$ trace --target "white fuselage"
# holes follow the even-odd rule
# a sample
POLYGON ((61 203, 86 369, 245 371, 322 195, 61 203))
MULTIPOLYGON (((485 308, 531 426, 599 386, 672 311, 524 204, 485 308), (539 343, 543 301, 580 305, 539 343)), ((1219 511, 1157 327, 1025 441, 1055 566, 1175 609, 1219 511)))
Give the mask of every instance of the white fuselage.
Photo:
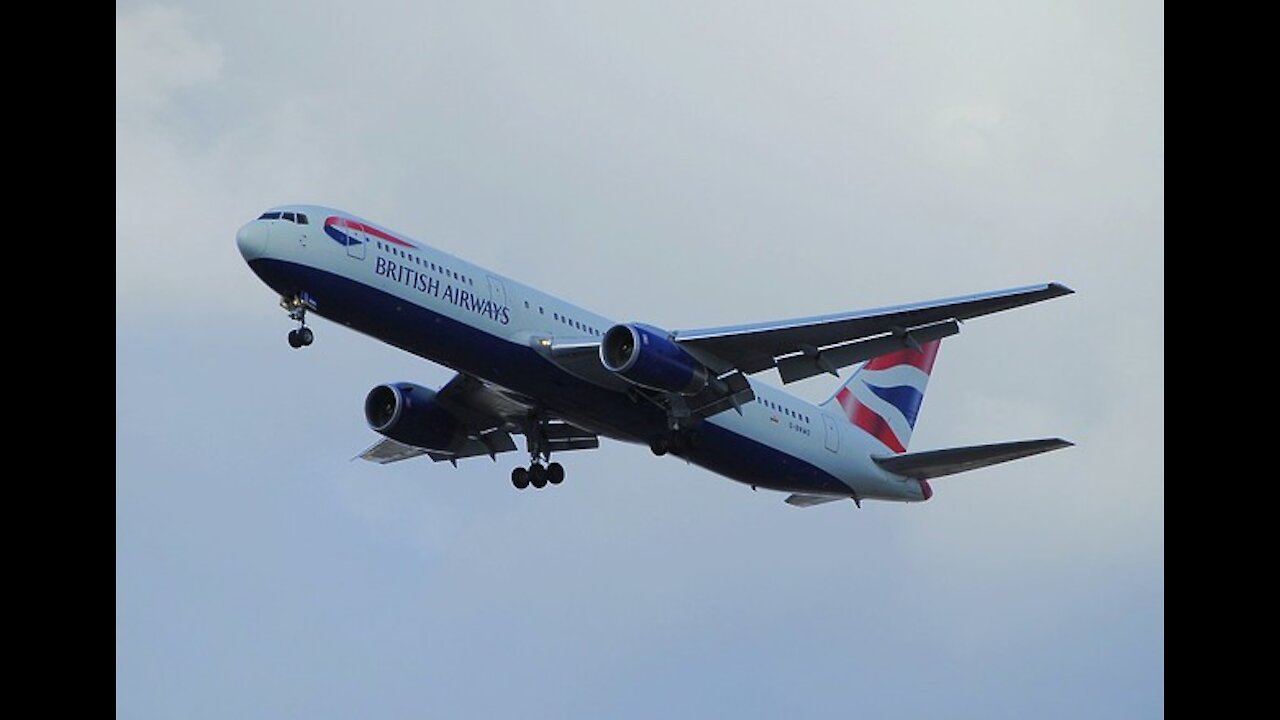
MULTIPOLYGON (((345 212, 317 206, 293 205, 274 208, 269 212, 292 213, 295 220, 258 219, 242 227, 237 236, 241 252, 259 277, 285 298, 304 293, 316 304, 312 312, 441 364, 535 399, 552 413, 576 425, 626 442, 645 443, 664 427, 665 416, 654 407, 636 403, 618 391, 597 386, 567 372, 537 352, 533 345, 542 338, 601 338, 615 321, 345 212), (296 222, 304 214, 308 224, 296 222)), ((906 501, 926 499, 920 483, 884 471, 870 459, 872 454, 889 454, 889 450, 830 406, 823 408, 766 383, 750 382, 757 398, 740 409, 721 412, 703 421, 700 441, 688 460, 751 486, 804 493, 906 501)))

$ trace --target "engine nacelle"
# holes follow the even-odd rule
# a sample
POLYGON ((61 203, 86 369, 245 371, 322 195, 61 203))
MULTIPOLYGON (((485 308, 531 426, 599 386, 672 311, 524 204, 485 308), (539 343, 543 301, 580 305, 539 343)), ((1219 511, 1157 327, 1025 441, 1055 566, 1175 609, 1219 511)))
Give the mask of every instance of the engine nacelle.
POLYGON ((600 347, 600 359, 605 368, 634 384, 652 389, 688 395, 696 394, 707 386, 710 371, 658 328, 637 323, 615 325, 606 332, 600 347))
POLYGON ((415 384, 399 382, 383 384, 372 389, 366 397, 364 408, 366 419, 372 429, 396 441, 417 447, 438 450, 449 450, 460 427, 457 419, 435 401, 435 391, 415 384))

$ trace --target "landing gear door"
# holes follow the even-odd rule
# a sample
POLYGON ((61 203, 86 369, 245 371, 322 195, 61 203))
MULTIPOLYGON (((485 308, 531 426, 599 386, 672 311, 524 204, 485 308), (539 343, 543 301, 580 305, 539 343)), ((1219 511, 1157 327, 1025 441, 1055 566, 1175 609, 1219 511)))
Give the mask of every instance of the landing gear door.
POLYGON ((832 452, 838 452, 839 448, 839 432, 833 418, 823 414, 825 429, 825 443, 826 449, 832 452))
POLYGON ((349 257, 360 260, 365 258, 368 239, 364 231, 353 224, 350 224, 344 229, 350 241, 347 245, 347 253, 349 257))

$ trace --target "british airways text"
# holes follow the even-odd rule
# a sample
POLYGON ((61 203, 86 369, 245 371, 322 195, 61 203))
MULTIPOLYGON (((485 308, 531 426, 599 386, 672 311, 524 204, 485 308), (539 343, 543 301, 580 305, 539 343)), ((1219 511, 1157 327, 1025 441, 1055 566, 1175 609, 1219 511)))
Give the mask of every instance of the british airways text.
POLYGON ((442 283, 440 279, 388 260, 380 256, 376 260, 375 273, 393 279, 420 292, 449 302, 456 306, 487 317, 503 325, 510 324, 509 307, 478 296, 466 289, 456 287, 451 283, 442 283))

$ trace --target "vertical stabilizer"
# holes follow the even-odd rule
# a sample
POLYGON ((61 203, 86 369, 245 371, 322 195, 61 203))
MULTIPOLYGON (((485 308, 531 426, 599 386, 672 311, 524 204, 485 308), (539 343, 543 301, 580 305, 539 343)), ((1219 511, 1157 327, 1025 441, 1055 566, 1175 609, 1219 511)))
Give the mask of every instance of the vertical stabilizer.
POLYGON ((849 422, 869 434, 894 453, 905 453, 915 425, 930 375, 941 341, 935 340, 920 345, 919 349, 905 349, 871 359, 855 372, 833 397, 823 404, 824 408, 836 407, 849 422))

